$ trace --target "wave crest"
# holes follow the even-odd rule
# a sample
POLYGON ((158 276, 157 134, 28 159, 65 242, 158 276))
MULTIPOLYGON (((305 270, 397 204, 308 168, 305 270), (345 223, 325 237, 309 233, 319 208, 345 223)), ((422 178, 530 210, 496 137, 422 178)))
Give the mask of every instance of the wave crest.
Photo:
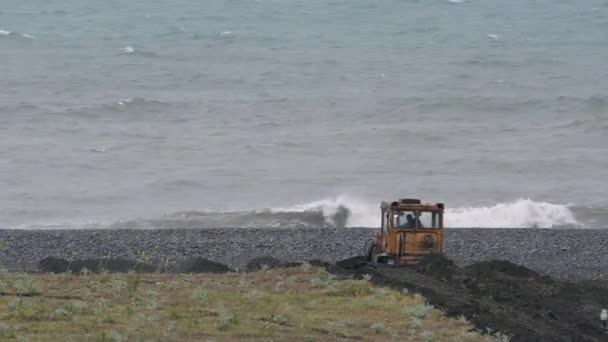
POLYGON ((23 38, 28 39, 35 39, 36 37, 32 35, 24 33, 20 33, 2 29, 0 29, 0 36, 11 37, 23 38))
MULTIPOLYGON (((341 196, 283 208, 234 211, 200 211, 196 210, 175 212, 159 218, 120 221, 112 223, 65 224, 30 227, 28 228, 101 229, 163 229, 186 228, 336 228, 363 227, 378 228, 380 223, 380 212, 379 203, 374 204, 344 196, 341 196)), ((446 228, 583 228, 582 224, 577 221, 570 205, 536 202, 530 199, 520 199, 512 202, 495 204, 490 206, 446 208, 444 221, 446 228)), ((603 216, 605 211, 599 210, 603 216)))
MULTIPOLYGON (((224 212, 212 212, 194 211, 177 213, 167 216, 174 220, 180 220, 182 224, 187 223, 191 227, 194 223, 208 227, 214 226, 223 227, 331 227, 339 228, 348 227, 379 227, 380 215, 379 203, 373 204, 346 196, 335 197, 289 207, 246 211, 224 212)), ((488 206, 472 207, 446 208, 445 217, 445 226, 449 228, 538 228, 579 227, 580 225, 569 205, 556 204, 544 202, 536 202, 530 199, 520 199, 515 201, 488 206)))
MULTIPOLYGON (((556 204, 544 202, 536 202, 530 199, 520 199, 512 202, 502 203, 489 206, 472 207, 446 208, 445 217, 445 226, 452 228, 465 228, 469 227, 490 228, 543 228, 566 227, 576 227, 580 225, 569 205, 556 204)), ((313 210, 322 212, 326 222, 340 227, 334 218, 335 213, 342 213, 346 220, 343 226, 348 227, 378 227, 380 221, 379 204, 371 204, 343 196, 333 199, 326 199, 302 205, 284 209, 275 209, 275 211, 296 211, 305 212, 313 210)))
POLYGON ((496 228, 546 228, 574 226, 579 226, 574 214, 568 205, 555 204, 544 202, 536 202, 529 199, 522 199, 508 203, 502 203, 491 206, 475 207, 469 207, 450 209, 446 209, 445 218, 445 226, 454 228, 463 227, 496 228))

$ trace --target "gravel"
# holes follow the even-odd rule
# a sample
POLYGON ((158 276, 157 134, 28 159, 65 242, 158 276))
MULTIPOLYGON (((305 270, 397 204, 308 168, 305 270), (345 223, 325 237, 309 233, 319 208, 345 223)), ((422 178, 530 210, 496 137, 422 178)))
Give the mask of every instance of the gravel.
MULTIPOLYGON (((207 229, 168 229, 146 230, 131 229, 111 230, 0 230, 0 266, 10 272, 38 272, 38 261, 50 256, 72 259, 81 259, 107 257, 137 260, 162 259, 178 260, 186 257, 199 256, 222 263, 238 270, 243 270, 249 261, 255 258, 270 256, 288 262, 296 262, 316 259, 332 262, 363 254, 377 230, 366 228, 330 229, 224 228, 207 229)), ((498 259, 507 260, 561 280, 608 280, 608 229, 516 229, 446 228, 445 252, 459 267, 485 260, 498 259)))

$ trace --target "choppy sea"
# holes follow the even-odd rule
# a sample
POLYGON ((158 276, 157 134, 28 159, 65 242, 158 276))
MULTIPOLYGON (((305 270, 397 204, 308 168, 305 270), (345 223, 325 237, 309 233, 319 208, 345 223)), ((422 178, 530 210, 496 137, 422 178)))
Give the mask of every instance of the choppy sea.
POLYGON ((314 226, 378 226, 380 201, 406 197, 447 204, 446 224, 451 227, 537 227, 608 228, 608 2, 604 0, 571 1, 421 0, 206 0, 143 1, 2 0, 0 15, 0 228, 68 228, 314 226), (335 221, 336 214, 345 213, 348 219, 335 221))

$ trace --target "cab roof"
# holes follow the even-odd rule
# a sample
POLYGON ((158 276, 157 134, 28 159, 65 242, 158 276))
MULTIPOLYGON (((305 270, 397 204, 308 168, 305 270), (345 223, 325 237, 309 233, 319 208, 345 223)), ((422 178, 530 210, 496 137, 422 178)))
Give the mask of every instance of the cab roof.
POLYGON ((427 203, 423 204, 418 200, 405 199, 391 202, 381 201, 381 210, 387 210, 391 209, 393 210, 432 211, 439 211, 443 212, 444 208, 444 203, 439 203, 433 204, 427 203))

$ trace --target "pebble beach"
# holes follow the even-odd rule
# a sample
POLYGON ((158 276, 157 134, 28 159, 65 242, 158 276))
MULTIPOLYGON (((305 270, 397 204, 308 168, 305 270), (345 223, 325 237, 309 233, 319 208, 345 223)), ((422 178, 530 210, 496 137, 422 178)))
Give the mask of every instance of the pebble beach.
MULTIPOLYGON (((225 264, 241 271, 249 261, 255 258, 269 256, 285 261, 298 262, 316 259, 332 262, 364 254, 377 229, 363 228, 331 229, 227 228, 207 228, 203 229, 161 229, 149 230, 129 229, 107 230, 0 230, 0 267, 9 272, 39 272, 38 261, 50 256, 71 259, 80 259, 105 257, 138 260, 178 260, 186 257, 199 256, 225 264)), ((491 259, 507 260, 560 280, 573 281, 608 281, 608 229, 497 229, 471 228, 461 229, 446 229, 445 248, 446 255, 460 266, 491 259)))

